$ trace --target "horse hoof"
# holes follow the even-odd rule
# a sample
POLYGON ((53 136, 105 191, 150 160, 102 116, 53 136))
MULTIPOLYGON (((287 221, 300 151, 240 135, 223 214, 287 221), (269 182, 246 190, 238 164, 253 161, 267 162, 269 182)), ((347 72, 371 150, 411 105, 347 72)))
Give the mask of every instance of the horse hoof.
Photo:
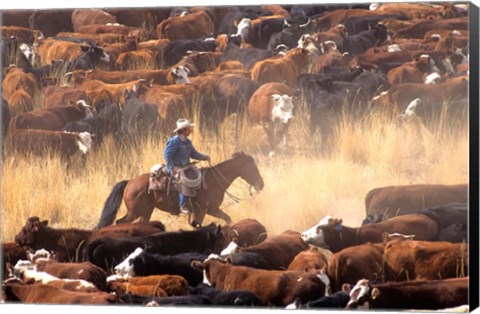
POLYGON ((192 221, 191 226, 195 228, 200 228, 201 226, 201 224, 196 221, 192 221))

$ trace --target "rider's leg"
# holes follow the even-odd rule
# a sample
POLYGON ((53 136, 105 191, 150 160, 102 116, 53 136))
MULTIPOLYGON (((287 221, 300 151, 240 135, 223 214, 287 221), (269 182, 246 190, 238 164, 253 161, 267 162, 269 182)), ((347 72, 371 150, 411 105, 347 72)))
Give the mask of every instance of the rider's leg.
POLYGON ((186 214, 190 213, 190 209, 187 201, 187 197, 184 195, 180 193, 179 194, 179 203, 180 211, 185 214, 186 214))

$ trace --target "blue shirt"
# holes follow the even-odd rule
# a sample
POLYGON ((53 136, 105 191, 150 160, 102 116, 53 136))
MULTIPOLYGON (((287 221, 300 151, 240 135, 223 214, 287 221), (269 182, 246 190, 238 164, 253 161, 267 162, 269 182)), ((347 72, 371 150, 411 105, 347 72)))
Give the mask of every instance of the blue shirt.
POLYGON ((191 158, 199 160, 203 160, 207 157, 200 153, 194 148, 192 143, 190 139, 186 138, 182 138, 177 135, 168 140, 164 152, 164 157, 166 164, 166 169, 170 174, 173 167, 182 168, 188 166, 191 158))

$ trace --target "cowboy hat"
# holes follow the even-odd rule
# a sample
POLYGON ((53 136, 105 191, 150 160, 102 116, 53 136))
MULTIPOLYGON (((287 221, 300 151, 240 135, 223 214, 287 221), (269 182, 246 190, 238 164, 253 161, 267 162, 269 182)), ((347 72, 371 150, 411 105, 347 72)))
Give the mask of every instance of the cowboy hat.
POLYGON ((176 123, 177 128, 174 131, 173 129, 173 133, 175 133, 183 129, 193 127, 196 125, 192 123, 191 123, 186 119, 178 119, 176 123))

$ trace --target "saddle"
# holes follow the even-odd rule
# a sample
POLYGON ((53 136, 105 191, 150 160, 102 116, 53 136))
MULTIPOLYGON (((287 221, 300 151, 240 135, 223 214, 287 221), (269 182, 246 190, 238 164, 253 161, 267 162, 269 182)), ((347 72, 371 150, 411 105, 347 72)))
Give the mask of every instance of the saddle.
POLYGON ((170 192, 172 185, 176 191, 188 197, 193 197, 197 195, 196 191, 202 186, 204 175, 204 170, 198 168, 193 164, 178 170, 176 176, 171 176, 167 173, 165 164, 157 164, 150 169, 148 193, 153 190, 154 191, 170 192))

